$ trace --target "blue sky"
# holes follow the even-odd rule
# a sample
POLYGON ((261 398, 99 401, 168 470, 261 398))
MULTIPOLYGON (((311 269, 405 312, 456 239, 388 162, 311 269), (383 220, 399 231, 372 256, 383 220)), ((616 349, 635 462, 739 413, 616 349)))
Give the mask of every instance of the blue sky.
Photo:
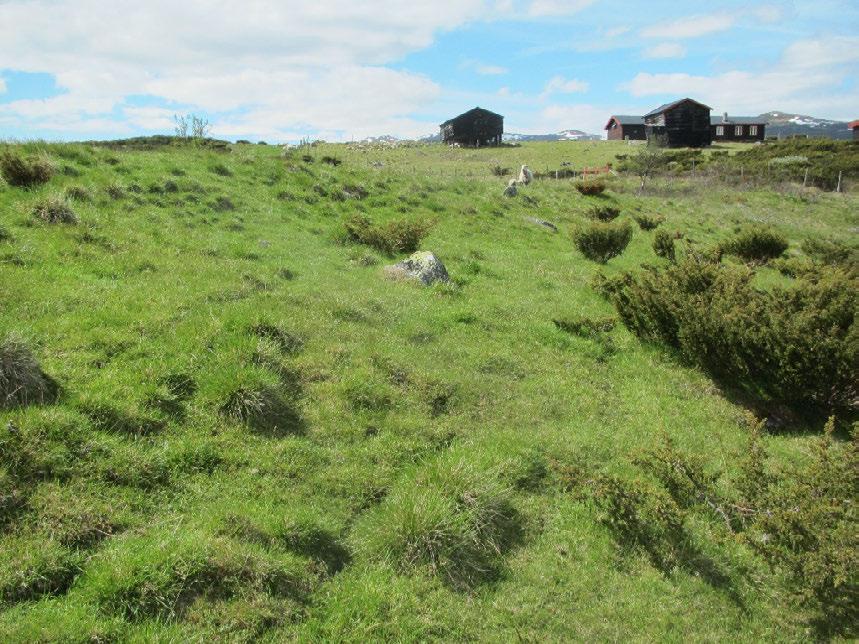
POLYGON ((478 104, 506 115, 506 131, 540 133, 571 129, 599 132, 610 114, 641 113, 672 99, 689 96, 711 105, 717 113, 748 115, 777 110, 845 120, 859 119, 859 2, 735 2, 617 2, 603 0, 388 0, 360 3, 344 0, 253 0, 117 1, 87 0, 0 0, 0 138, 92 139, 171 132, 173 114, 191 112, 208 116, 216 136, 285 142, 305 137, 345 140, 385 134, 410 137, 433 133, 438 123, 478 104))

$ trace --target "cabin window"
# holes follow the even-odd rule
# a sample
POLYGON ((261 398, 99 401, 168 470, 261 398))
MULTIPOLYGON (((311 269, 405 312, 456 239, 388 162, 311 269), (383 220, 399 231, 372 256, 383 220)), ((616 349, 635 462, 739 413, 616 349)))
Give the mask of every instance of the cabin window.
POLYGON ((716 127, 716 135, 719 136, 724 136, 724 126, 719 125, 719 126, 716 127))
POLYGON ((751 125, 749 128, 749 135, 752 136, 756 136, 758 133, 758 127, 755 125, 751 125))
POLYGON ((742 136, 743 132, 743 128, 742 125, 738 125, 736 126, 735 127, 735 136, 742 136))

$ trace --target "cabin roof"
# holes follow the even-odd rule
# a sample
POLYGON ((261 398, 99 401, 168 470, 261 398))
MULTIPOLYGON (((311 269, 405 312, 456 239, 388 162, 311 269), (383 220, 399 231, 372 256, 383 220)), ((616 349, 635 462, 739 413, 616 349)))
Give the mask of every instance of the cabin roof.
POLYGON ((848 128, 850 129, 854 129, 858 127, 859 127, 859 120, 854 120, 848 124, 848 128))
POLYGON ((616 121, 621 125, 644 125, 644 116, 626 115, 612 115, 609 120, 604 129, 609 129, 609 125, 611 124, 612 120, 616 121))
POLYGON ((440 124, 440 128, 465 117, 475 116, 479 114, 494 116, 503 119, 502 115, 493 112, 485 109, 478 106, 446 121, 440 124))
POLYGON ((684 102, 691 102, 701 106, 709 110, 713 110, 709 106, 689 98, 685 98, 664 104, 648 113, 643 116, 645 118, 665 112, 675 107, 684 102))
POLYGON ((759 116, 755 117, 728 116, 726 120, 723 114, 719 116, 711 116, 711 125, 749 124, 754 125, 767 125, 768 121, 759 116))

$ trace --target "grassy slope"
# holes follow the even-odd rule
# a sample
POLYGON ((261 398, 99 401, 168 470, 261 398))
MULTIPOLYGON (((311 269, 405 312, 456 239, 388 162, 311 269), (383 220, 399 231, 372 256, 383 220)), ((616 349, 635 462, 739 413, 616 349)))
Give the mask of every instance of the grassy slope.
MULTIPOLYGON (((0 535, 0 586, 10 598, 0 610, 1 639, 87 639, 90 635, 169 638, 254 637, 444 639, 802 638, 803 624, 744 551, 735 549, 728 582, 716 586, 691 570, 662 575, 643 557, 622 555, 589 506, 562 492, 544 472, 552 459, 624 473, 630 453, 654 443, 662 432, 727 468, 745 446, 741 409, 724 398, 706 377, 617 329, 612 333, 617 352, 607 356, 598 344, 555 329, 553 317, 613 313, 588 285, 597 270, 610 273, 657 261, 650 246, 653 233, 637 230, 625 254, 601 268, 575 253, 568 234, 593 200, 578 196, 568 181, 542 181, 523 190, 534 201, 501 199, 502 181, 488 172, 492 165, 545 167, 599 165, 626 149, 622 144, 560 143, 475 151, 428 147, 381 150, 323 146, 313 150, 316 163, 284 162, 274 147, 240 146, 227 155, 188 149, 122 152, 76 146, 47 147, 57 164, 78 170, 80 177, 60 175, 36 191, 0 187, 0 222, 12 235, 0 244, 0 331, 20 332, 34 344, 43 366, 65 389, 58 404, 0 413, 0 440, 6 447, 0 486, 16 487, 28 501, 0 535), (465 591, 426 570, 398 571, 365 547, 368 535, 384 533, 386 503, 422 504, 421 475, 431 469, 467 471, 502 488, 517 515, 517 531, 484 581, 465 591), (423 245, 444 260, 456 285, 426 289, 380 278, 386 257, 335 241, 341 219, 356 210, 380 220, 420 216, 437 222, 423 245), (219 412, 237 385, 281 387, 300 387, 300 422, 248 426, 219 412), (49 226, 32 220, 32 203, 71 185, 88 188, 93 200, 72 202, 82 222, 77 226, 49 226), (276 324, 304 341, 300 350, 284 352, 250 330, 258 323, 276 324), (331 198, 347 184, 362 184, 370 194, 365 200, 331 198), (175 396, 165 383, 170 375, 191 376, 192 390, 175 396), (553 221, 562 229, 556 236, 523 220, 528 214, 553 221), (104 190, 111 183, 142 188, 115 201, 104 190), (326 153, 345 161, 336 168, 318 161, 326 153), (236 209, 218 209, 217 198, 229 197, 236 209), (149 191, 175 181, 179 192, 149 191)), ((663 214, 665 227, 702 243, 726 236, 739 224, 764 221, 788 235, 794 248, 808 235, 846 239, 857 225, 855 196, 823 194, 809 202, 770 191, 736 192, 666 184, 640 199, 621 181, 609 195, 625 212, 663 214)), ((802 434, 767 438, 787 459, 802 455, 809 441, 802 434)))

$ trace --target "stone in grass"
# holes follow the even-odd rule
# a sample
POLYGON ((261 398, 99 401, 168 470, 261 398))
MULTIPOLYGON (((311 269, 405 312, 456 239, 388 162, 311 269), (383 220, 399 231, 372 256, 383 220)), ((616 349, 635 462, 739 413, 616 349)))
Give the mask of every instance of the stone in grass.
POLYGON ((436 282, 449 282, 449 276, 444 264, 430 251, 418 251, 406 259, 396 264, 385 267, 384 271, 387 278, 397 280, 418 280, 425 285, 430 285, 436 282))
POLYGON ((517 183, 515 179, 511 179, 504 191, 503 194, 506 197, 514 197, 518 195, 517 183))
POLYGON ((535 217, 527 216, 529 217, 525 217, 525 220, 536 225, 546 228, 556 233, 559 231, 556 225, 548 221, 543 220, 535 217))

